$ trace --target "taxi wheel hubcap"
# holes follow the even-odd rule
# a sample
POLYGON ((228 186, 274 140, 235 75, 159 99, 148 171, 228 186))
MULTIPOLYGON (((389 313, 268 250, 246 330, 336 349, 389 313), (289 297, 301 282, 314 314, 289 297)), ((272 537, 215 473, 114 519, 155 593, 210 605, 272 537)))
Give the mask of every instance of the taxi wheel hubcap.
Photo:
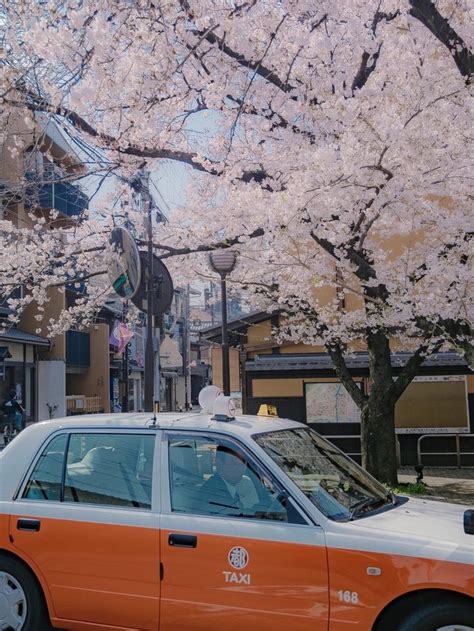
POLYGON ((27 605, 25 592, 16 578, 10 574, 0 571, 0 630, 5 631, 17 631, 21 630, 25 621, 27 612, 27 605))

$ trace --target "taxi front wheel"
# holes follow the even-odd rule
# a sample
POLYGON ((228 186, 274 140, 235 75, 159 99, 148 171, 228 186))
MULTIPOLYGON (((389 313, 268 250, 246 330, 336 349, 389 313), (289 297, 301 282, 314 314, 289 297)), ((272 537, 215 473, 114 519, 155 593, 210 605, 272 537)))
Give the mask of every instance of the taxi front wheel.
POLYGON ((381 619, 376 627, 376 631, 474 631, 474 600, 462 597, 458 598, 441 598, 437 595, 438 601, 435 596, 422 604, 420 603, 410 602, 404 613, 398 612, 394 618, 392 610, 390 619, 381 619))
POLYGON ((44 631, 51 629, 42 593, 38 584, 31 572, 22 564, 14 559, 9 557, 0 556, 0 629, 8 631, 18 630, 25 631, 44 631))

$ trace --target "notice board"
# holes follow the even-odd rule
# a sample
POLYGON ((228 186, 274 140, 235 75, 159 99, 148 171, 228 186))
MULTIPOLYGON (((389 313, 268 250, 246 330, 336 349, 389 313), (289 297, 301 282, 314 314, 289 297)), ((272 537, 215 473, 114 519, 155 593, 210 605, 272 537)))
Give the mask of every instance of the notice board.
POLYGON ((396 404, 395 411, 395 424, 397 433, 446 433, 469 432, 469 424, 466 377, 462 376, 429 376, 425 377, 418 377, 410 384, 396 404))

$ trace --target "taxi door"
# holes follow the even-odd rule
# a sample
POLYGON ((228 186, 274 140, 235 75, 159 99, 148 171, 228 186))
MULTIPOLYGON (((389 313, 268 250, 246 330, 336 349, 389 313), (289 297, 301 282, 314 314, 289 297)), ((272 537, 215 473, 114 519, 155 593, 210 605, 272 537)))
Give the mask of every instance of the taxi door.
MULTIPOLYGON (((284 499, 286 520, 281 522, 276 504, 265 516, 264 511, 251 509, 258 503, 258 479, 263 480, 267 489, 270 484, 274 484, 276 493, 283 491, 278 484, 244 447, 225 438, 201 434, 197 436, 184 431, 176 434, 168 431, 162 453, 163 471, 161 531, 161 555, 162 571, 160 631, 194 630, 221 631, 228 624, 229 628, 254 629, 261 631, 327 629, 328 619, 328 572, 324 533, 320 527, 311 523, 288 497, 284 499), (195 502, 212 485, 215 489, 219 476, 215 466, 216 454, 224 443, 227 450, 235 448, 246 461, 244 474, 239 482, 239 505, 243 504, 243 496, 248 498, 247 507, 239 509, 241 514, 208 513, 195 502)), ((216 509, 226 511, 231 502, 225 494, 231 485, 226 485, 220 500, 211 502, 216 509)))
POLYGON ((49 598, 50 616, 57 625, 71 629, 139 629, 143 631, 156 631, 159 623, 160 576, 159 571, 159 512, 153 509, 160 494, 146 492, 148 478, 150 491, 156 434, 110 432, 63 432, 52 439, 45 447, 29 473, 22 489, 12 505, 10 517, 10 548, 28 563, 40 579, 49 598), (126 448, 118 461, 119 446, 126 448), (132 471, 133 462, 141 469, 132 471))

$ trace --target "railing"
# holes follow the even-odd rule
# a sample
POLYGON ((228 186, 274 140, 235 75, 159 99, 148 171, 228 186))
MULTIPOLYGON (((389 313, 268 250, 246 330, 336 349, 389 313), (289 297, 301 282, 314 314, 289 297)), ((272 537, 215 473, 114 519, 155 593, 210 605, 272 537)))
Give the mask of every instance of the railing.
POLYGON ((90 333, 71 330, 66 332, 66 362, 68 366, 85 367, 90 367, 90 333))
POLYGON ((447 455, 452 456, 456 454, 457 468, 461 468, 461 456, 474 456, 474 451, 461 451, 461 438, 474 438, 474 434, 463 433, 463 434, 458 433, 454 434, 442 434, 425 434, 419 437, 417 444, 417 452, 418 464, 422 466, 422 456, 445 456, 447 455), (452 452, 447 451, 439 452, 426 452, 422 453, 421 444, 423 440, 428 439, 441 438, 455 438, 456 451, 452 452))
POLYGON ((89 414, 94 413, 99 413, 104 411, 100 397, 98 396, 89 397, 81 395, 70 395, 66 397, 66 403, 67 415, 89 414))
MULTIPOLYGON (((357 457, 362 458, 362 451, 354 452, 347 451, 340 446, 336 444, 335 440, 340 439, 357 439, 360 444, 361 438, 361 434, 343 435, 330 435, 320 434, 325 438, 332 442, 347 455, 352 458, 357 457)), ((401 464, 401 453, 400 442, 397 436, 396 445, 396 449, 397 465, 400 466, 401 464)))
POLYGON ((351 439, 358 440, 360 443, 361 437, 359 434, 345 435, 332 435, 320 434, 325 438, 329 440, 333 443, 347 455, 351 457, 356 456, 361 457, 361 452, 351 452, 347 451, 340 446, 334 442, 338 439, 351 439))

